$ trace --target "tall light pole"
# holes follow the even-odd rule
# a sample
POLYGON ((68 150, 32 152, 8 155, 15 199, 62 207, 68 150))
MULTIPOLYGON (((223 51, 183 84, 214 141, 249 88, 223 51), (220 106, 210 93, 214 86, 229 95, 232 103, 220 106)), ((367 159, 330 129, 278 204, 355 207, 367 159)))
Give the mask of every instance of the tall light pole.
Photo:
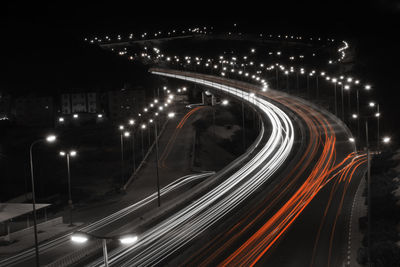
POLYGON ((332 78, 332 82, 334 83, 334 106, 335 114, 337 117, 337 90, 336 83, 337 85, 337 80, 336 78, 332 78))
POLYGON ((379 104, 377 104, 377 113, 376 111, 375 116, 377 119, 377 149, 379 153, 380 147, 380 140, 379 142, 380 138, 380 113, 379 104))
MULTIPOLYGON (((368 118, 372 116, 365 116, 365 127, 367 158, 367 205, 368 203, 367 210, 367 217, 368 223, 367 228, 368 246, 367 257, 369 266, 371 266, 371 223, 372 225, 371 216, 371 184, 371 175, 370 171, 371 167, 371 157, 370 152, 369 137, 368 118)), ((390 142, 390 137, 384 137, 382 141, 382 142, 386 144, 390 142)), ((370 102, 369 106, 373 106, 374 102, 370 102)), ((380 140, 377 141, 380 142, 380 140)))
POLYGON ((143 132, 146 128, 146 124, 142 124, 141 127, 141 144, 142 156, 142 160, 144 160, 144 145, 143 136, 143 132))
POLYGON ((351 111, 351 96, 350 85, 344 85, 344 89, 347 91, 348 95, 348 109, 347 111, 349 115, 351 111))
POLYGON ((91 234, 84 232, 77 232, 73 234, 72 234, 70 238, 72 242, 79 244, 81 244, 85 243, 90 239, 94 239, 101 240, 102 242, 104 265, 107 267, 109 266, 108 258, 107 245, 107 240, 119 240, 122 245, 131 245, 137 242, 138 238, 136 235, 116 236, 109 237, 103 236, 99 236, 91 234))
POLYGON ((130 135, 131 134, 127 131, 124 131, 125 127, 122 125, 120 125, 119 128, 121 132, 120 137, 121 156, 121 183, 123 184, 125 180, 124 177, 124 145, 123 138, 125 137, 129 137, 130 135))
POLYGON ((286 76, 286 88, 289 93, 289 72, 287 69, 284 73, 286 76))
MULTIPOLYGON (((357 107, 357 116, 361 115, 360 114, 359 101, 359 91, 357 87, 356 93, 357 107)), ((357 120, 357 136, 359 140, 360 138, 360 122, 361 121, 357 120)))
POLYGON ((341 86, 341 113, 342 121, 344 121, 344 91, 343 93, 344 89, 344 86, 342 82, 339 82, 339 83, 341 86))
POLYGON ((69 226, 74 226, 72 220, 72 214, 73 206, 71 190, 71 185, 70 166, 70 157, 75 157, 77 154, 78 153, 74 150, 72 150, 68 152, 62 151, 59 152, 60 156, 65 157, 66 157, 67 161, 67 166, 68 184, 68 194, 69 198, 68 203, 70 210, 70 222, 69 226))
POLYGON ((158 206, 159 208, 161 205, 161 201, 160 186, 159 169, 159 155, 158 138, 158 128, 157 119, 155 119, 154 122, 154 130, 156 150, 156 168, 157 186, 158 206))
POLYGON ((34 177, 33 156, 33 152, 32 152, 34 145, 43 142, 54 143, 52 142, 56 141, 56 136, 54 135, 48 135, 45 139, 41 139, 37 140, 32 143, 31 143, 29 151, 30 155, 30 167, 31 173, 32 193, 32 206, 33 210, 34 230, 35 248, 36 262, 36 266, 38 267, 40 266, 39 253, 38 239, 37 232, 37 225, 36 204, 35 194, 34 177))
POLYGON ((133 172, 137 171, 136 170, 136 166, 135 151, 135 132, 133 128, 133 127, 135 123, 136 122, 132 119, 130 120, 129 121, 129 125, 131 125, 132 129, 132 150, 133 166, 133 172))

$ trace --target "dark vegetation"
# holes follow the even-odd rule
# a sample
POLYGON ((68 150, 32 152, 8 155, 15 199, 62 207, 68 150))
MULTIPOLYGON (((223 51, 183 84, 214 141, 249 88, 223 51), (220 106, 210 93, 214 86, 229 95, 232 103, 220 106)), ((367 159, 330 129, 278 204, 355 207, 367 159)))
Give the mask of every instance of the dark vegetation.
MULTIPOLYGON (((393 152, 387 152, 374 156, 371 167, 371 231, 371 261, 373 265, 377 267, 400 266, 400 247, 395 243, 400 241, 398 230, 398 226, 400 221, 400 208, 397 203, 399 200, 394 196, 393 191, 397 189, 399 185, 398 174, 392 168, 400 163, 393 160, 393 152)), ((368 244, 367 225, 367 216, 360 218, 360 227, 364 234, 362 243, 363 247, 359 250, 358 261, 363 264, 367 264, 367 248, 368 244)))

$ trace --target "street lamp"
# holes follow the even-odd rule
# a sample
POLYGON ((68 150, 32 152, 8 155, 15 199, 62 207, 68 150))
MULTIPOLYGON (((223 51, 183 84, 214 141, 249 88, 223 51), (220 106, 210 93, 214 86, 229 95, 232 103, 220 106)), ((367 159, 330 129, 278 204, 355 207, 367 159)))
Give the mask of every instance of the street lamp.
POLYGON ((132 128, 132 149, 133 165, 133 170, 135 173, 136 169, 136 165, 135 152, 135 132, 133 128, 133 127, 135 123, 136 122, 132 119, 129 120, 129 124, 132 128))
POLYGON ((391 139, 390 138, 390 137, 385 136, 385 138, 384 136, 382 140, 383 142, 384 143, 389 143, 391 139))
POLYGON ((74 150, 72 150, 68 152, 62 151, 59 152, 60 156, 65 157, 66 157, 67 161, 67 166, 68 184, 68 192, 69 198, 68 202, 70 210, 70 222, 69 226, 74 226, 72 222, 72 212, 73 206, 71 194, 71 187, 70 168, 70 157, 75 157, 77 154, 78 153, 74 150))
POLYGON ((131 245, 137 242, 138 238, 139 237, 135 235, 119 236, 113 236, 109 237, 103 236, 99 236, 83 232, 75 232, 70 237, 71 241, 78 244, 82 244, 86 243, 89 239, 93 239, 102 240, 103 253, 104 263, 105 267, 109 267, 108 259, 107 244, 107 240, 118 240, 121 244, 126 245, 131 245))
POLYGON ((142 124, 141 127, 141 143, 142 157, 142 161, 144 158, 144 147, 143 136, 143 132, 146 128, 146 124, 142 124))
POLYGON ((128 137, 130 136, 130 132, 126 131, 124 131, 125 128, 122 124, 121 126, 120 124, 119 129, 121 132, 120 137, 121 155, 121 179, 122 185, 124 182, 124 150, 123 139, 124 137, 128 137))
POLYGON ((331 80, 334 84, 334 107, 336 117, 337 115, 337 91, 336 93, 337 89, 336 91, 337 87, 336 89, 337 80, 336 78, 332 78, 331 80))
POLYGON ((56 136, 54 135, 49 135, 44 139, 40 139, 35 141, 31 143, 29 151, 30 159, 31 178, 32 188, 32 206, 33 210, 34 230, 35 248, 36 262, 36 266, 38 267, 40 266, 39 255, 38 237, 37 234, 37 226, 36 205, 35 194, 34 177, 33 156, 33 152, 32 152, 34 145, 39 143, 44 142, 52 143, 56 141, 56 136))
POLYGON ((374 102, 370 102, 369 105, 369 107, 375 107, 376 105, 376 112, 374 116, 377 118, 377 149, 379 152, 380 142, 380 111, 379 103, 377 104, 374 102))

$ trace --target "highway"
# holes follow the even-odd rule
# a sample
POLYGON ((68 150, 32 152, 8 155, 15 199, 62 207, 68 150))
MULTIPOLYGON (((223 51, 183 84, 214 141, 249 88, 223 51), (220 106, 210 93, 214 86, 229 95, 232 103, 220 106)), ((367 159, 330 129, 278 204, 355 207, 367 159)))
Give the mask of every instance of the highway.
MULTIPOLYGON (((355 153, 354 147, 348 140, 350 133, 340 121, 329 113, 301 99, 274 90, 262 91, 255 85, 208 75, 161 69, 150 69, 152 73, 200 84, 224 94, 229 95, 255 108, 258 112, 262 123, 259 136, 243 155, 216 174, 210 173, 186 176, 164 187, 162 191, 164 195, 196 180, 208 178, 180 195, 180 199, 172 198, 167 200, 162 209, 145 214, 146 220, 125 220, 126 216, 155 200, 155 193, 142 200, 78 230, 89 232, 100 230, 111 234, 117 228, 138 234, 139 241, 131 246, 120 246, 114 243, 109 246, 109 262, 115 266, 149 266, 166 264, 188 266, 227 266, 259 265, 284 266, 337 266, 345 263, 349 215, 354 194, 365 168, 365 156, 355 153), (288 257, 288 248, 293 256, 288 257)), ((167 169, 171 165, 167 162, 181 127, 189 116, 202 107, 198 107, 187 113, 176 128, 160 158, 160 167, 167 169)), ((0 266, 9 266, 17 263, 22 267, 32 256, 33 251, 29 250, 0 262, 0 266)), ((74 246, 69 243, 69 234, 40 245, 43 252, 61 245, 74 246)), ((100 266, 104 263, 99 250, 84 263, 90 266, 100 266)))
MULTIPOLYGON (((218 193, 212 190, 193 204, 180 210, 141 235, 139 242, 131 247, 114 249, 111 253, 110 263, 120 266, 145 266, 169 262, 173 265, 217 265, 250 266, 255 264, 277 266, 322 266, 333 261, 332 266, 342 265, 345 261, 346 249, 332 249, 336 246, 345 244, 347 225, 346 216, 340 216, 342 208, 347 211, 352 196, 362 174, 362 168, 365 164, 365 156, 354 153, 354 146, 348 142, 349 133, 343 124, 327 112, 323 111, 302 100, 270 90, 266 93, 261 92, 257 87, 237 82, 205 75, 164 70, 150 70, 154 73, 207 85, 236 96, 256 105, 268 104, 264 97, 285 108, 297 122, 301 136, 297 154, 292 159, 269 186, 262 187, 279 167, 270 170, 268 162, 260 162, 261 156, 249 164, 245 164, 236 172, 224 180, 222 188, 216 188, 218 193), (306 231, 295 231, 296 227, 307 226, 318 221, 320 227, 310 228, 317 231, 313 237, 306 231), (290 247, 297 257, 287 257, 287 247, 279 244, 290 241, 294 242, 290 247), (247 197, 263 188, 265 193, 247 197), (314 208, 318 210, 307 217, 303 216, 314 208), (224 217, 234 210, 236 216, 224 217), (307 236, 303 240, 295 236, 300 235, 307 236), (299 240, 306 241, 304 247, 299 240), (326 200, 326 191, 330 192, 326 200), (324 242, 327 236, 330 242, 324 242), (325 226, 331 231, 324 231, 325 226), (307 247, 311 241, 312 248, 307 247), (253 167, 252 172, 246 171, 253 167), (248 92, 254 91, 254 96, 248 92)), ((92 266, 102 265, 99 258, 92 266)), ((269 141, 276 136, 273 129, 269 141)), ((293 126, 290 126, 291 136, 293 141, 293 126)), ((278 137, 284 145, 284 137, 278 137)), ((271 124, 276 127, 280 124, 271 124)))
MULTIPOLYGON (((270 134, 266 136, 264 126, 261 128, 260 135, 248 151, 216 175, 199 184, 196 189, 197 193, 191 192, 192 197, 195 194, 200 196, 173 212, 169 212, 167 217, 140 233, 138 243, 129 247, 117 247, 109 253, 110 264, 120 266, 146 266, 159 264, 197 237, 220 220, 263 186, 282 165, 291 153, 294 141, 294 132, 293 125, 287 114, 274 105, 262 98, 232 87, 226 86, 221 83, 212 83, 202 80, 195 80, 201 84, 208 84, 213 87, 235 96, 258 108, 262 116, 262 125, 268 122, 271 126, 270 134)), ((103 264, 100 259, 89 265, 94 266, 103 264)), ((182 79, 191 80, 187 76, 182 79)), ((144 228, 142 224, 139 228, 144 228)))

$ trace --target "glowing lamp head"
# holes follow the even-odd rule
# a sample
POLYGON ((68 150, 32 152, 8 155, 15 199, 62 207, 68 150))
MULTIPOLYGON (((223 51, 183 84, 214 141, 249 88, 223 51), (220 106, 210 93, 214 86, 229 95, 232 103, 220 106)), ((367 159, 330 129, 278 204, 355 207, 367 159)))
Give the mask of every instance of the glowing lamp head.
POLYGON ((75 242, 76 243, 84 243, 88 241, 88 237, 82 234, 74 234, 72 235, 71 236, 71 241, 75 242))
POLYGON ((126 236, 119 239, 119 240, 121 244, 130 245, 128 244, 133 244, 137 242, 138 238, 137 236, 126 236))
POLYGON ((175 115, 175 113, 171 112, 169 113, 168 114, 168 118, 173 118, 175 115))
POLYGON ((46 137, 46 141, 50 143, 57 141, 56 140, 56 136, 54 135, 49 135, 46 137))
POLYGON ((390 137, 385 136, 385 138, 384 136, 382 140, 383 142, 384 143, 389 143, 391 139, 390 138, 390 137))

